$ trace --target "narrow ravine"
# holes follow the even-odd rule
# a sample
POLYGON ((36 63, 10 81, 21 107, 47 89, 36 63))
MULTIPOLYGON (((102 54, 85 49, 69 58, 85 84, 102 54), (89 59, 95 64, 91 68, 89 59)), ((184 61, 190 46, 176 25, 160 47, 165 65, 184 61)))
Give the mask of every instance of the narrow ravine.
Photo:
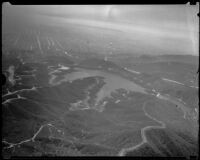
POLYGON ((7 96, 19 93, 24 91, 28 91, 37 90, 37 88, 43 88, 41 87, 37 87, 33 86, 33 87, 29 89, 25 89, 17 90, 12 92, 8 91, 8 93, 3 95, 2 94, 2 98, 6 97, 7 96))
POLYGON ((20 143, 11 143, 4 140, 2 142, 10 145, 8 147, 4 147, 3 149, 7 149, 20 145, 24 143, 25 143, 32 141, 33 143, 36 137, 40 132, 43 128, 44 127, 47 125, 46 123, 46 125, 42 125, 38 130, 33 136, 33 137, 30 138, 19 142, 20 143))
POLYGON ((40 127, 37 131, 31 138, 21 141, 17 143, 14 143, 8 142, 5 140, 1 141, 4 143, 9 145, 8 147, 4 147, 3 149, 7 149, 12 148, 16 146, 18 146, 28 142, 35 142, 35 139, 44 127, 48 127, 49 131, 50 133, 50 137, 48 138, 55 138, 52 136, 52 132, 50 127, 49 129, 50 126, 51 127, 55 128, 59 133, 63 132, 62 133, 64 136, 64 132, 59 129, 50 123, 53 123, 51 122, 48 123, 40 126, 40 127))

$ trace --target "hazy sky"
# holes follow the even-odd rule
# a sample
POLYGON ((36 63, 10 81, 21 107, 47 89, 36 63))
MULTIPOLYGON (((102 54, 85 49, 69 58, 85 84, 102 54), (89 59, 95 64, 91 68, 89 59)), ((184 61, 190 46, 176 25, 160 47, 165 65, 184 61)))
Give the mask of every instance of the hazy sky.
POLYGON ((68 23, 79 24, 91 26, 95 26, 109 28, 114 28, 120 30, 127 31, 131 35, 141 35, 141 39, 148 40, 152 45, 157 46, 169 48, 171 47, 174 51, 183 51, 183 54, 189 54, 198 55, 198 47, 199 21, 197 15, 198 11, 198 5, 194 6, 188 5, 190 4, 184 5, 64 5, 20 6, 15 6, 8 3, 4 3, 3 8, 3 24, 9 25, 13 25, 19 23, 30 23, 58 25, 64 25, 68 23))

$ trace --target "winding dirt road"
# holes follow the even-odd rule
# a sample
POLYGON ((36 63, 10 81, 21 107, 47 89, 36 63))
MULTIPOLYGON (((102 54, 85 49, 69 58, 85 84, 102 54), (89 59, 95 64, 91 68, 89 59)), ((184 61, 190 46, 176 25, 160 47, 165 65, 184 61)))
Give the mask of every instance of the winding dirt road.
POLYGON ((144 144, 145 143, 147 143, 147 139, 145 134, 147 130, 151 129, 162 128, 166 128, 166 126, 164 122, 158 120, 147 113, 145 109, 146 105, 147 102, 146 101, 143 105, 143 108, 142 108, 146 116, 155 121, 161 124, 160 126, 147 126, 141 129, 142 142, 138 144, 135 146, 127 148, 123 148, 118 154, 118 156, 125 156, 127 152, 132 151, 138 148, 144 144))

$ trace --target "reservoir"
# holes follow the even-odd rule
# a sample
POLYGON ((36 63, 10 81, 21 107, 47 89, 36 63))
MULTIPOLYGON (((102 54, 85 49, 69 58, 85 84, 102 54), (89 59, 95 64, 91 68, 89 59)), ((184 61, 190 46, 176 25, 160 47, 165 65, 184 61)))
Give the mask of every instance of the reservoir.
MULTIPOLYGON (((129 91, 139 92, 145 94, 149 94, 144 90, 146 89, 137 84, 132 81, 131 81, 120 76, 115 74, 99 70, 95 70, 82 68, 75 68, 75 71, 64 75, 62 79, 56 80, 57 75, 51 74, 51 79, 50 77, 49 83, 52 85, 58 85, 64 82, 71 81, 78 79, 82 79, 83 78, 101 76, 99 77, 104 77, 104 80, 105 84, 99 91, 96 96, 96 104, 99 104, 101 100, 102 100, 106 97, 110 97, 111 93, 118 89, 122 89, 121 88, 126 90, 129 91)), ((190 109, 180 102, 175 98, 170 97, 159 94, 157 94, 157 98, 169 101, 176 105, 183 110, 184 116, 185 119, 186 115, 187 114, 190 112, 190 109)))
MULTIPOLYGON (((147 94, 144 88, 138 85, 132 81, 126 79, 117 75, 99 70, 95 70, 80 68, 75 68, 75 72, 74 72, 64 75, 64 78, 59 80, 59 81, 54 82, 54 80, 50 79, 49 82, 52 85, 58 85, 63 82, 68 81, 72 81, 78 79, 89 77, 93 77, 98 76, 104 77, 105 84, 97 94, 97 96, 96 103, 97 103, 104 98, 110 96, 111 92, 116 91, 114 90, 119 89, 121 88, 130 91, 138 92, 142 93, 147 94)), ((52 75, 52 78, 55 79, 55 75, 52 75)))

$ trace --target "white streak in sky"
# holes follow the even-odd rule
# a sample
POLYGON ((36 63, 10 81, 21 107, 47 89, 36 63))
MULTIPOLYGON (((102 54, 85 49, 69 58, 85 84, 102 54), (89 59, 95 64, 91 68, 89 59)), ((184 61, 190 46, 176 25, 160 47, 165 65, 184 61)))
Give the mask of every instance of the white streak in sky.
POLYGON ((51 40, 53 47, 55 44, 52 38, 50 38, 50 42, 51 40))
POLYGON ((48 43, 48 47, 52 46, 51 45, 50 41, 49 40, 47 36, 46 38, 48 43))
POLYGON ((40 39, 39 41, 39 36, 37 36, 37 41, 41 52, 43 55, 43 52, 41 48, 40 39))
POLYGON ((14 46, 16 46, 19 39, 20 39, 20 35, 18 35, 18 36, 14 43, 14 46))

